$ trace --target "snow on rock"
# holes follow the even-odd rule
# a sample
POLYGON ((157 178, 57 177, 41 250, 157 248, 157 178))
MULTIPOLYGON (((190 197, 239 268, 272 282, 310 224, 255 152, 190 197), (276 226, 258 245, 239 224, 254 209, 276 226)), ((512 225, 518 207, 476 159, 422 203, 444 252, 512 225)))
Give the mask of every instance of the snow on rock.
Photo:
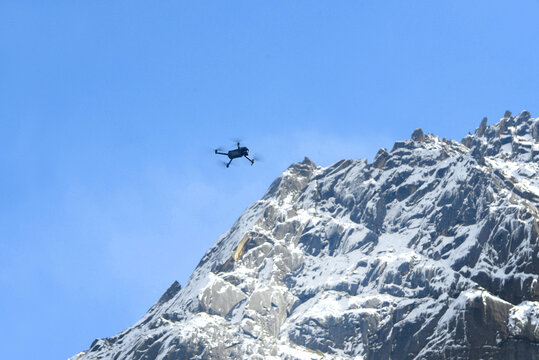
POLYGON ((539 302, 535 301, 526 301, 512 308, 511 308, 509 313, 508 328, 510 334, 515 337, 527 339, 531 341, 539 342, 539 302))
POLYGON ((222 316, 226 316, 234 306, 247 297, 241 290, 217 276, 211 273, 210 274, 210 278, 211 280, 207 287, 202 290, 202 293, 199 298, 202 310, 212 314, 217 314, 222 316))
POLYGON ((364 161, 342 160, 324 169, 307 159, 291 166, 272 183, 264 197, 250 206, 230 229, 207 252, 185 285, 174 284, 138 323, 111 338, 95 340, 87 351, 77 354, 72 360, 103 359, 214 359, 237 358, 264 359, 420 359, 478 358, 530 359, 539 358, 538 318, 539 277, 539 121, 523 110, 517 117, 508 112, 497 124, 489 125, 484 118, 477 130, 459 142, 440 138, 416 129, 410 139, 396 142, 391 151, 381 148, 371 165, 364 161))

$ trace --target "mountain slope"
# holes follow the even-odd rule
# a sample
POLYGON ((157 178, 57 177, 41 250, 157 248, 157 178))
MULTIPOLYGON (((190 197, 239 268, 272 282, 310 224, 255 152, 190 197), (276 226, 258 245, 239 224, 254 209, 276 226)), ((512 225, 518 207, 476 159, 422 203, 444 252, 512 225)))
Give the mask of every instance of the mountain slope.
POLYGON ((327 168, 320 168, 307 159, 290 167, 272 184, 264 197, 250 206, 232 227, 209 249, 184 287, 175 283, 138 323, 113 337, 94 341, 89 350, 76 355, 71 359, 85 359, 284 358, 444 359, 449 358, 539 358, 539 245, 539 121, 525 111, 514 118, 508 111, 496 125, 487 126, 485 118, 477 130, 459 142, 443 139, 416 129, 410 140, 396 142, 391 151, 380 150, 371 165, 363 161, 342 160, 327 168))

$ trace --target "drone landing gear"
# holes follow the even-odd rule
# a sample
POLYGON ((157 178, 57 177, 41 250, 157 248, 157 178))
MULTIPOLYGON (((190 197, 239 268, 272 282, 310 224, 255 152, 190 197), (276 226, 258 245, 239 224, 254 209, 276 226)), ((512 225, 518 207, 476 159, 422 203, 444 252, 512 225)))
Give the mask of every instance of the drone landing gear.
POLYGON ((251 167, 254 163, 254 159, 249 158, 247 155, 244 155, 245 158, 251 162, 251 167))

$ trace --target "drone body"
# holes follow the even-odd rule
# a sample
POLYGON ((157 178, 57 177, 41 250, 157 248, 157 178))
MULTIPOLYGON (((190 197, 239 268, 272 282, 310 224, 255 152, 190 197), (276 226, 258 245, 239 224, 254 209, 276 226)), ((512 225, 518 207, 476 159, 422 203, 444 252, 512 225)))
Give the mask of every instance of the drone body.
POLYGON ((251 162, 251 165, 255 164, 254 163, 254 159, 249 158, 249 150, 246 146, 241 147, 239 142, 237 142, 237 149, 234 149, 227 152, 221 152, 217 149, 215 150, 215 154, 224 155, 229 156, 227 157, 231 160, 226 164, 227 169, 232 161, 232 160, 237 158, 244 157, 251 162))

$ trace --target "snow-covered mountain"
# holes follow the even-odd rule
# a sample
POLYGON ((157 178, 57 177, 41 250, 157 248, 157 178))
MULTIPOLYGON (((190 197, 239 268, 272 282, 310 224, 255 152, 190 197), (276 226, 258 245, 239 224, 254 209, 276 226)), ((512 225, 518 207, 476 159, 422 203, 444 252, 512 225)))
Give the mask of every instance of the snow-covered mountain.
POLYGON ((476 131, 458 142, 415 130, 409 140, 396 142, 391 152, 381 148, 372 164, 358 160, 342 160, 327 168, 318 167, 308 159, 291 166, 272 184, 264 197, 249 207, 231 228, 209 249, 184 287, 175 282, 138 323, 110 338, 95 340, 88 349, 71 359, 214 359, 237 358, 264 359, 539 359, 539 210, 539 121, 525 111, 514 117, 508 111, 497 124, 488 126, 485 118, 476 131))

